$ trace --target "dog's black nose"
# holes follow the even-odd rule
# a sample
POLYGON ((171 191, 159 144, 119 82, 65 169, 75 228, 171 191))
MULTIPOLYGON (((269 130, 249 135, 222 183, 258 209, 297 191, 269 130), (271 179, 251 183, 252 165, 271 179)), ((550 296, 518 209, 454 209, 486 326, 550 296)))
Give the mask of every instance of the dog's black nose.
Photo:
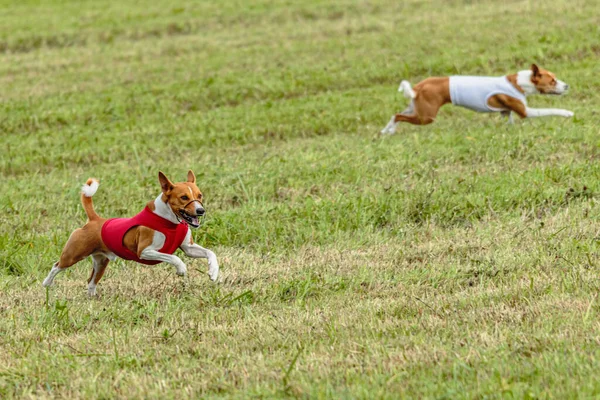
POLYGON ((569 89, 569 85, 567 84, 565 84, 565 90, 568 90, 569 89))
POLYGON ((205 210, 202 208, 197 208, 196 211, 196 215, 199 216, 203 216, 205 214, 205 210))

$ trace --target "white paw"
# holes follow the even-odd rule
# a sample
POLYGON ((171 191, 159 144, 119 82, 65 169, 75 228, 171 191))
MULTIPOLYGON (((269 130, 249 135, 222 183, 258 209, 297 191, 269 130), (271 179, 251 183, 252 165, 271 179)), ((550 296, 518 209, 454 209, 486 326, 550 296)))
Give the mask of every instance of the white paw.
POLYGON ((394 121, 395 118, 393 116, 390 121, 386 126, 385 128, 380 131, 380 132, 382 135, 389 134, 391 134, 390 135, 395 133, 397 124, 394 121))
POLYGON ((96 286, 92 286, 94 287, 88 287, 88 296, 92 297, 96 296, 96 286))
POLYGON ((391 135, 395 134, 396 128, 395 130, 395 126, 391 126, 393 127, 387 127, 383 129, 380 133, 383 135, 391 135))
POLYGON ((52 286, 53 282, 53 280, 48 278, 48 276, 43 282, 43 284, 42 282, 43 287, 48 287, 52 286))
POLYGON ((561 115, 562 116, 567 118, 575 116, 573 115, 575 114, 571 111, 566 110, 562 110, 561 115))
POLYGON ((216 260, 209 261, 209 268, 208 272, 210 280, 215 282, 218 278, 219 272, 219 266, 217 260, 215 259, 216 260))
POLYGON ((185 265, 186 264, 182 264, 176 267, 176 274, 179 276, 185 276, 187 273, 187 269, 185 265))

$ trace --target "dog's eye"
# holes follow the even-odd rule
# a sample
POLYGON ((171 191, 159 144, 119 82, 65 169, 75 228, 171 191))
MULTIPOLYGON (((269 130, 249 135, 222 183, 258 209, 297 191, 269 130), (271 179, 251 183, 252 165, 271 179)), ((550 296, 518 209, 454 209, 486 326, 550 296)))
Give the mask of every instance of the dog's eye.
POLYGON ((180 198, 185 201, 189 200, 189 197, 185 195, 180 198))

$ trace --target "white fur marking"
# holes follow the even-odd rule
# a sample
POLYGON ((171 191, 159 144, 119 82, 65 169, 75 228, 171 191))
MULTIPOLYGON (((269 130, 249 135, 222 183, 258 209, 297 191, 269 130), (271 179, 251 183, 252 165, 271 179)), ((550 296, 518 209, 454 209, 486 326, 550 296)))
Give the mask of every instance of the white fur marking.
POLYGON ((155 230, 152 244, 143 250, 140 255, 140 259, 151 260, 155 260, 169 263, 175 267, 177 271, 177 275, 184 276, 187 272, 186 266, 180 258, 174 255, 158 252, 163 247, 165 240, 165 235, 155 230))
POLYGON ((92 254, 93 266, 93 273, 88 284, 88 296, 96 296, 96 290, 97 284, 95 283, 96 277, 99 272, 99 269, 103 262, 105 261, 106 257, 104 253, 96 253, 92 254))
POLYGON ((532 70, 524 70, 517 73, 517 85, 523 90, 525 95, 538 94, 539 92, 535 86, 531 81, 532 70))
POLYGON ((56 262, 53 266, 47 277, 45 279, 42 284, 44 287, 48 287, 52 285, 55 277, 59 273, 64 271, 64 269, 62 269, 57 266, 59 262, 56 262))
POLYGON ((92 197, 96 192, 99 186, 99 182, 96 180, 92 180, 92 181, 91 185, 85 184, 83 185, 81 190, 85 197, 92 197))
POLYGON ((191 242, 191 231, 189 230, 181 246, 180 247, 184 252, 187 256, 194 258, 206 258, 208 261, 208 265, 209 269, 208 272, 209 276, 212 281, 216 281, 218 279, 219 271, 219 265, 216 256, 212 251, 202 247, 197 244, 191 242))
POLYGON ((166 219, 175 224, 179 224, 180 222, 175 214, 169 205, 162 200, 162 194, 156 198, 154 203, 155 205, 155 209, 153 212, 161 217, 166 219))
POLYGON ((566 118, 572 117, 575 115, 572 111, 561 109, 538 109, 526 107, 526 116, 529 118, 534 117, 557 116, 565 117, 566 118))
POLYGON ((565 93, 568 89, 568 85, 564 82, 560 80, 557 80, 555 87, 556 94, 557 93, 561 94, 565 93))
POLYGON ((387 134, 391 134, 390 135, 395 133, 397 124, 395 121, 395 116, 392 116, 390 120, 384 129, 382 129, 380 133, 383 135, 387 134))
POLYGON ((400 85, 398 89, 399 92, 403 92, 403 93, 406 98, 413 99, 416 97, 416 93, 413 90, 409 82, 405 80, 403 80, 400 85))

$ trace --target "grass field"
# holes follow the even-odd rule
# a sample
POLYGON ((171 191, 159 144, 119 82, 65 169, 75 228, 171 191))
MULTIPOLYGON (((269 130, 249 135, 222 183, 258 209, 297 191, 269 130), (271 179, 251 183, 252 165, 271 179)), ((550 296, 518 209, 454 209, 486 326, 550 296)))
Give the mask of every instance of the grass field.
POLYGON ((600 396, 600 279, 600 171, 599 56, 600 18, 595 0, 514 1, 244 1, 192 2, 156 0, 135 2, 50 0, 10 2, 0 4, 0 398, 196 398, 200 397, 421 398, 587 398, 600 396), (87 298, 86 283, 92 262, 85 260, 59 276, 49 292, 40 286, 71 232, 86 221, 77 193, 88 176, 100 177, 102 184, 93 201, 103 217, 131 216, 159 193, 157 173, 161 169, 174 181, 183 180, 189 167, 195 171, 209 211, 204 226, 193 233, 197 242, 215 251, 222 267, 220 284, 209 282, 206 261, 185 258, 190 275, 182 280, 171 265, 143 266, 121 260, 111 263, 94 299, 87 298), (378 132, 407 102, 395 89, 402 78, 415 83, 427 76, 457 74, 499 75, 527 68, 533 61, 554 72, 573 88, 565 98, 531 97, 529 106, 566 108, 575 112, 574 119, 550 118, 519 121, 510 127, 498 115, 484 115, 446 106, 435 124, 424 127, 400 125, 396 136, 379 137, 378 132))

